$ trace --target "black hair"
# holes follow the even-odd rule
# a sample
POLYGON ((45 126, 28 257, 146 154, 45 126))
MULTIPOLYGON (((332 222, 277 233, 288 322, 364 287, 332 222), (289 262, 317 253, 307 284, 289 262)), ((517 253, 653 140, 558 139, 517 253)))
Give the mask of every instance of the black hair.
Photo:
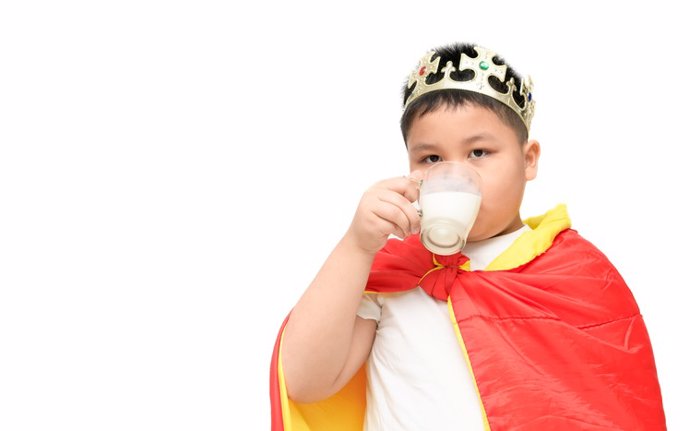
MULTIPOLYGON (((407 135, 414 119, 434 111, 440 107, 457 107, 469 105, 483 107, 492 111, 506 124, 514 130, 519 141, 523 143, 527 141, 528 133, 526 126, 518 114, 512 109, 503 103, 487 95, 471 91, 456 89, 444 89, 427 93, 414 100, 405 110, 400 120, 401 130, 407 147, 407 135)), ((478 55, 473 44, 459 43, 451 45, 445 46, 434 49, 435 54, 430 61, 440 57, 438 72, 427 75, 426 84, 432 84, 441 80, 444 75, 441 70, 450 60, 456 69, 449 77, 460 82, 474 78, 474 72, 469 69, 458 71, 460 57, 463 53, 475 59, 478 55)), ((489 79, 489 83, 494 89, 503 93, 508 93, 508 87, 505 83, 514 78, 516 88, 512 96, 522 108, 526 102, 525 98, 518 92, 523 78, 499 56, 494 56, 492 60, 496 65, 507 65, 504 83, 493 75, 489 79)), ((408 89, 406 83, 403 88, 403 107, 417 83, 408 89)))

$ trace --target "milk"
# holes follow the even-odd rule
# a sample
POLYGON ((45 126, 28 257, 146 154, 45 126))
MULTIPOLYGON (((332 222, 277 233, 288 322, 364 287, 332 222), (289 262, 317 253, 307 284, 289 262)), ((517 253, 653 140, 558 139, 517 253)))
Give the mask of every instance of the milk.
POLYGON ((420 204, 422 213, 421 224, 421 239, 426 248, 439 255, 450 255, 458 252, 464 247, 471 228, 479 211, 481 200, 480 196, 472 193, 457 191, 425 193, 420 198, 420 204))

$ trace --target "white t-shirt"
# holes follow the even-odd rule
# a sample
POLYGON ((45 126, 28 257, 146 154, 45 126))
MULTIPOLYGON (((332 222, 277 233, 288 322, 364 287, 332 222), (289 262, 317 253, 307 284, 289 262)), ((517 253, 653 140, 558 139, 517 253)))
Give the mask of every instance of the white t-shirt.
MULTIPOLYGON (((410 430, 418 431, 429 430, 483 430, 483 419, 478 395, 453 327, 446 302, 435 299, 418 287, 412 290, 395 294, 365 295, 357 314, 363 318, 377 320, 378 324, 376 335, 367 364, 367 406, 364 431, 393 430, 399 431, 410 430)), ((470 258, 470 269, 482 270, 524 232, 531 228, 524 226, 515 232, 478 242, 468 243, 462 252, 470 258)))

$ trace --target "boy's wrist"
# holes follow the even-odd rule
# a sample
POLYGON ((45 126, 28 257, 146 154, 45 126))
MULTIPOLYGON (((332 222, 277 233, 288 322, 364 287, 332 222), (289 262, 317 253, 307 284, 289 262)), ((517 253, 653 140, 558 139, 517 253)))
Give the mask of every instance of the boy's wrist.
POLYGON ((376 254, 379 250, 372 250, 362 246, 357 240, 356 235, 350 230, 348 230, 341 240, 339 244, 349 255, 358 255, 364 258, 373 259, 376 254))

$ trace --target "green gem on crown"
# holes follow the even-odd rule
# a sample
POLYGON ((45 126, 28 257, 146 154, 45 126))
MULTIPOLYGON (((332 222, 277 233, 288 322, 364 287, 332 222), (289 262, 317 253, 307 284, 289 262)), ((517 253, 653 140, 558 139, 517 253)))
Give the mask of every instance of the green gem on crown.
POLYGON ((488 63, 486 61, 482 61, 479 63, 479 67, 483 70, 487 70, 489 67, 488 63))

